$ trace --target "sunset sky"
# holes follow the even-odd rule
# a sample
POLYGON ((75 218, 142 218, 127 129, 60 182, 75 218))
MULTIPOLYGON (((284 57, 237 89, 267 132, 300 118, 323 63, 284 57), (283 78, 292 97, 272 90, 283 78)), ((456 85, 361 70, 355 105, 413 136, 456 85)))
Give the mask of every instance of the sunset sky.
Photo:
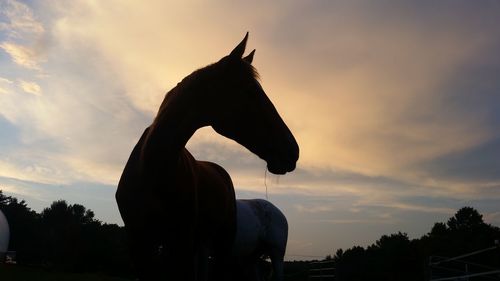
POLYGON ((207 128, 200 129, 187 145, 196 158, 218 163, 231 174, 239 198, 266 198, 266 184, 269 200, 282 209, 290 223, 287 259, 319 257, 334 253, 335 249, 369 245, 382 235, 402 231, 415 238, 427 233, 435 222, 445 221, 462 206, 472 206, 482 213, 486 222, 500 227, 500 1, 276 1, 107 1, 59 0, 28 1, 0 0, 0 189, 27 202, 37 212, 59 199, 81 204, 94 211, 97 218, 105 222, 122 224, 114 198, 114 193, 125 162, 143 130, 150 124, 166 92, 194 70, 216 61, 227 54, 250 32, 247 52, 256 49, 254 64, 261 76, 261 84, 298 141, 301 153, 296 172, 278 177, 265 172, 266 164, 247 150, 207 128))

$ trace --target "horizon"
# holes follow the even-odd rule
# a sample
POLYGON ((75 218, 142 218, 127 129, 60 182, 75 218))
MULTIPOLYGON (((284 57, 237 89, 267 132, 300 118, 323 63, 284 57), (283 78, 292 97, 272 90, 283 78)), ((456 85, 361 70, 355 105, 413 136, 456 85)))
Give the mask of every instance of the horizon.
POLYGON ((250 31, 246 52, 257 49, 253 64, 260 73, 262 86, 299 143, 301 153, 296 171, 282 176, 267 174, 265 162, 234 142, 222 137, 209 128, 199 129, 186 146, 196 159, 216 162, 231 174, 238 198, 267 198, 281 209, 288 218, 290 230, 287 257, 332 255, 336 249, 371 245, 382 235, 401 231, 416 239, 431 230, 432 223, 448 220, 460 207, 471 206, 483 214, 486 223, 500 227, 500 84, 500 29, 500 4, 493 2, 442 1, 438 3, 366 1, 246 3, 186 1, 181 4, 153 1, 146 5, 131 1, 98 2, 49 0, 45 2, 0 0, 0 188, 6 194, 25 200, 37 213, 59 198, 92 209, 99 220, 123 225, 114 198, 114 193, 124 165, 142 132, 152 121, 165 94, 190 73, 223 57, 250 31))
MULTIPOLYGON (((483 224, 489 227, 500 229, 500 227, 484 222, 483 215, 474 208, 467 206, 463 206, 445 221, 436 221, 428 231, 419 237, 409 237, 408 233, 400 231, 383 234, 375 240, 365 245, 352 245, 348 247, 335 249, 335 251, 324 256, 292 254, 287 254, 285 261, 291 261, 295 262, 306 261, 313 261, 326 259, 326 260, 330 259, 336 255, 338 250, 345 252, 349 250, 353 250, 358 247, 368 250, 372 247, 379 247, 379 242, 385 238, 395 235, 400 236, 398 235, 406 236, 410 241, 421 240, 425 240, 425 238, 434 237, 435 239, 436 232, 435 227, 439 224, 443 224, 448 230, 452 229, 456 229, 456 220, 454 225, 450 225, 454 219, 460 218, 464 219, 464 217, 459 215, 460 212, 468 213, 470 210, 478 214, 483 224)), ((101 225, 116 225, 118 224, 101 221, 93 215, 95 215, 92 209, 77 203, 72 204, 63 199, 58 199, 60 200, 53 201, 50 205, 45 207, 42 211, 35 211, 40 216, 38 217, 43 219, 45 211, 54 211, 54 204, 65 203, 63 204, 70 208, 75 205, 83 206, 85 211, 91 211, 93 221, 97 222, 101 225)), ((6 223, 7 229, 4 228, 4 233, 0 233, 5 235, 5 230, 8 235, 9 233, 8 221, 1 209, 0 210, 0 223, 6 223), (2 216, 4 216, 4 220, 1 221, 2 216)), ((488 245, 498 245, 498 240, 496 239, 489 242, 487 241, 483 244, 488 245)), ((474 223, 479 221, 472 221, 472 225, 470 220, 461 222, 469 223, 468 227, 474 227, 474 223)), ((17 200, 19 201, 13 201, 18 204, 23 203, 17 198, 12 196, 11 199, 17 200)), ((26 206, 26 210, 34 210, 25 202, 26 206)), ((0 188, 0 193, 4 192, 0 188)), ((117 225, 120 227, 125 227, 122 225, 117 225)), ((10 195, 2 194, 4 196, 8 196, 10 195)))

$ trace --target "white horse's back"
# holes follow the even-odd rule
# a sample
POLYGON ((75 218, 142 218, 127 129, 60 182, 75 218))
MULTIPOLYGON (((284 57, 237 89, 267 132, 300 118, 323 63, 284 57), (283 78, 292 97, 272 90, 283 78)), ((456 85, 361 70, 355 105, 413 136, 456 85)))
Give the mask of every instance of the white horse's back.
POLYGON ((264 223, 259 217, 252 200, 237 200, 237 228, 233 251, 233 256, 248 256, 253 254, 258 245, 259 241, 263 235, 264 223))
POLYGON ((288 224, 285 216, 274 204, 262 199, 252 199, 250 200, 237 200, 237 228, 235 240, 233 248, 233 256, 236 258, 252 258, 257 259, 263 256, 268 256, 271 260, 273 265, 275 280, 282 280, 283 276, 283 262, 286 249, 288 230, 288 224))

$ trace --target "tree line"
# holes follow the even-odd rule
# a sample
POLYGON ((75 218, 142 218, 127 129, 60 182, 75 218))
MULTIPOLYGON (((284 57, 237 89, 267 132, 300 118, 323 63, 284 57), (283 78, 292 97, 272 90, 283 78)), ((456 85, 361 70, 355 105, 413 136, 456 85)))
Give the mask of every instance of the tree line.
MULTIPOLYGON (((382 236, 374 243, 366 247, 354 246, 346 250, 338 249, 333 255, 329 255, 324 259, 330 262, 327 267, 333 267, 334 271, 326 271, 335 275, 335 281, 399 281, 428 280, 431 274, 430 257, 442 258, 447 257, 451 258, 483 249, 494 247, 496 241, 500 240, 500 228, 484 222, 483 217, 477 210, 471 207, 463 207, 445 222, 436 222, 428 233, 419 238, 410 239, 406 233, 400 232, 382 236)), ((500 248, 497 243, 497 248, 491 251, 483 252, 477 255, 465 257, 461 260, 468 262, 468 269, 471 273, 492 269, 500 269, 500 248)), ((305 281, 316 267, 311 265, 311 261, 290 261, 285 264, 286 281, 305 281)), ((459 273, 464 271, 464 262, 452 261, 432 269, 433 276, 446 277, 460 275, 459 273)), ((470 280, 500 280, 500 274, 495 276, 477 277, 470 280)))
POLYGON ((29 208, 24 200, 19 201, 16 197, 6 196, 0 189, 0 208, 7 218, 10 229, 10 237, 9 250, 16 251, 16 258, 18 265, 39 266, 52 270, 58 270, 74 272, 100 272, 118 276, 126 276, 131 274, 131 266, 126 243, 126 235, 123 228, 115 224, 107 224, 96 219, 92 211, 79 204, 69 204, 63 200, 55 201, 40 213, 35 212, 29 208))
MULTIPOLYGON (((494 246, 496 241, 500 240, 500 228, 484 222, 483 217, 477 210, 471 207, 462 207, 445 223, 439 222, 435 223, 430 232, 417 239, 410 239, 406 233, 399 232, 391 235, 384 235, 373 244, 365 248, 357 246, 344 250, 340 249, 332 256, 327 256, 333 263, 336 270, 337 280, 345 281, 364 280, 382 280, 386 281, 397 280, 429 280, 431 269, 429 264, 431 256, 446 257, 454 257, 494 246)), ((492 268, 500 269, 500 247, 495 250, 464 258, 469 263, 478 265, 475 269, 472 265, 468 270, 472 272, 478 272, 482 269, 479 265, 486 265, 492 268)), ((465 267, 464 263, 454 261, 433 270, 443 277, 457 275, 465 267)), ((477 280, 488 280, 486 279, 473 279, 477 280)))
MULTIPOLYGON (((16 251, 18 264, 44 267, 49 269, 76 272, 99 272, 111 275, 129 277, 133 276, 132 267, 128 253, 124 228, 117 225, 104 223, 96 219, 92 211, 79 204, 69 204, 63 200, 55 201, 40 213, 31 210, 24 201, 3 194, 0 189, 0 208, 7 218, 10 226, 11 237, 9 249, 16 251)), ((445 223, 437 221, 428 233, 419 238, 410 239, 406 233, 400 232, 383 236, 370 246, 366 247, 355 246, 345 250, 339 249, 332 255, 325 257, 332 262, 335 269, 336 281, 376 280, 390 281, 395 280, 429 280, 429 256, 451 257, 493 246, 495 240, 500 240, 500 228, 484 222, 483 217, 475 208, 463 207, 445 223)), ((307 280, 308 261, 286 262, 285 269, 286 280, 307 280)), ((500 249, 468 259, 477 264, 485 264, 500 268, 500 249)))

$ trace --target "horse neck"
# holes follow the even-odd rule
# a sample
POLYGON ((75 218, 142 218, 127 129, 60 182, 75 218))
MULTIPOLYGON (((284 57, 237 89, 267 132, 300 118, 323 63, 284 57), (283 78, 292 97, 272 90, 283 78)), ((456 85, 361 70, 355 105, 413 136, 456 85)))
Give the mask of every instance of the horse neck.
POLYGON ((153 163, 160 169, 164 169, 166 164, 169 169, 177 168, 180 157, 185 156, 189 154, 185 148, 185 146, 196 130, 204 126, 195 107, 191 102, 197 93, 191 92, 186 92, 190 88, 186 88, 179 84, 167 94, 167 96, 163 102, 157 115, 150 128, 144 149, 147 162, 153 163))

